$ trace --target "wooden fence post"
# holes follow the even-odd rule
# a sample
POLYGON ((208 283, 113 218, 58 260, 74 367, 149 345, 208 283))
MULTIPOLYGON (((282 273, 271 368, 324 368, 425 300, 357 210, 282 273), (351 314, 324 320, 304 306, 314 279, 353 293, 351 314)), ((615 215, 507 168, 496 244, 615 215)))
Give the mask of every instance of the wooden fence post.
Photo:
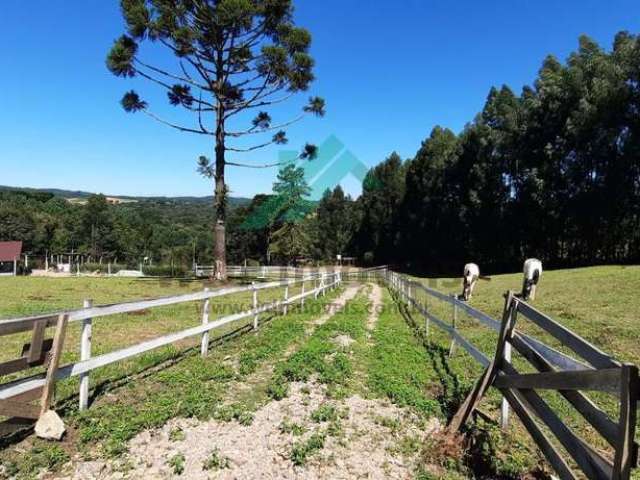
MULTIPOLYGON (((453 311, 452 324, 453 332, 456 332, 457 328, 457 322, 458 310, 457 306, 454 302, 453 305, 453 311)), ((456 342, 455 337, 452 333, 452 339, 450 347, 449 355, 450 357, 454 354, 455 346, 456 342)))
MULTIPOLYGON (((255 311, 258 307, 258 294, 257 290, 255 286, 255 282, 252 282, 253 296, 253 308, 255 311)), ((254 330, 257 330, 259 317, 257 313, 254 315, 253 326, 254 330)))
MULTIPOLYGON (((92 318, 87 318, 82 321, 80 352, 80 359, 82 362, 91 358, 92 323, 92 318)), ((79 410, 82 411, 88 408, 89 392, 90 381, 89 372, 80 374, 79 406, 79 410)), ((93 304, 92 299, 85 299, 83 303, 83 308, 91 308, 93 304)))
POLYGON ((56 380, 56 375, 62 354, 68 319, 68 314, 61 314, 58 318, 57 325, 53 340, 50 359, 47 371, 41 399, 40 412, 40 416, 44 415, 49 409, 53 399, 56 380))
POLYGON ((288 283, 285 287, 284 292, 284 300, 283 311, 283 315, 287 315, 288 307, 287 303, 289 294, 289 286, 288 283))
POLYGON ((305 284, 303 279, 301 289, 302 298, 301 296, 301 304, 300 302, 301 307, 304 307, 304 302, 305 284))
MULTIPOLYGON (((428 339, 430 334, 430 319, 429 315, 425 315, 425 331, 426 339, 428 339)), ((425 290, 424 295, 424 300, 423 307, 426 313, 428 313, 428 299, 429 295, 425 290)))
MULTIPOLYGON (((209 331, 207 331, 202 334, 201 341, 201 355, 204 359, 208 355, 209 337, 209 331)), ((203 325, 209 323, 210 298, 206 298, 203 306, 202 323, 203 325)), ((208 287, 204 289, 205 293, 210 292, 208 287)))

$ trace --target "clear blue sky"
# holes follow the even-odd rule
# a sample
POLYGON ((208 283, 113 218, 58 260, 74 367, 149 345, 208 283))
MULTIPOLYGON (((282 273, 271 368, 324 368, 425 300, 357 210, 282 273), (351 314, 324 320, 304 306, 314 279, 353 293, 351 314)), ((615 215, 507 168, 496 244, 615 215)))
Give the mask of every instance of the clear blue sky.
MULTIPOLYGON (((577 45, 577 37, 584 32, 609 49, 616 31, 640 32, 640 3, 636 0, 494 0, 490 1, 400 0, 297 0, 296 22, 312 31, 317 80, 308 94, 319 94, 327 99, 328 113, 324 119, 310 118, 289 131, 290 147, 298 148, 306 141, 318 143, 333 133, 365 164, 373 166, 395 149, 404 157, 413 156, 434 125, 439 124, 458 131, 481 109, 490 86, 506 84, 518 92, 524 84, 531 83, 545 55, 551 53, 563 60, 577 45)), ((117 0, 2 0, 2 30, 0 34, 0 185, 77 189, 124 195, 210 195, 211 185, 195 173, 195 160, 199 154, 211 154, 212 147, 205 138, 176 132, 141 115, 124 114, 118 103, 123 92, 135 86, 160 113, 174 114, 159 93, 145 94, 152 87, 114 77, 104 67, 104 58, 113 40, 123 32, 117 0)), ((276 170, 257 171, 234 168, 227 177, 234 195, 250 196, 270 189, 276 170)), ((308 96, 304 94, 276 113, 283 120, 300 108, 308 96)), ((277 148, 251 154, 250 159, 272 161, 277 158, 277 148)), ((357 186, 350 180, 346 188, 357 193, 357 186)), ((156 60, 158 52, 148 52, 156 60)))

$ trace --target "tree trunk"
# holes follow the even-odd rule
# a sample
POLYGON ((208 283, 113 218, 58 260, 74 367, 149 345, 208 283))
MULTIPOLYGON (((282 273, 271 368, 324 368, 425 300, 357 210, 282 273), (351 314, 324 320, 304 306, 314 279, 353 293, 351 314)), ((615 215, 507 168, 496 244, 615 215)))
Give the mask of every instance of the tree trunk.
POLYGON ((225 165, 224 124, 224 111, 222 105, 218 103, 217 119, 215 157, 215 196, 214 200, 215 216, 215 220, 214 235, 215 239, 214 252, 214 278, 223 281, 227 279, 226 258, 226 247, 225 216, 226 192, 224 175, 225 165))

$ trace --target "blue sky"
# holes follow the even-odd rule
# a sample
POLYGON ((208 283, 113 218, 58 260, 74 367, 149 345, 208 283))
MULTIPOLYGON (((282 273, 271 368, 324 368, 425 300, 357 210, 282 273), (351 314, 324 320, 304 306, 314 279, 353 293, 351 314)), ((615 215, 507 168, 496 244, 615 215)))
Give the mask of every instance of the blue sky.
MULTIPOLYGON (((458 131, 481 109, 490 86, 507 84, 516 91, 533 80, 544 56, 551 53, 563 60, 577 46, 577 36, 585 32, 608 49, 618 30, 640 31, 640 3, 636 0, 572 0, 556 1, 494 0, 490 1, 398 0, 393 2, 372 0, 297 0, 296 22, 312 31, 317 80, 308 94, 303 94, 275 112, 273 118, 285 120, 296 113, 311 93, 327 99, 327 116, 322 119, 309 118, 289 130, 289 148, 299 148, 307 141, 319 143, 333 133, 363 163, 372 167, 394 150, 404 157, 411 157, 436 123, 458 131)), ((3 68, 0 82, 0 185, 65 188, 125 195, 209 195, 212 185, 197 175, 194 162, 200 154, 212 155, 212 146, 207 138, 176 132, 141 115, 125 114, 118 104, 123 91, 134 87, 163 115, 190 120, 168 106, 159 91, 138 81, 112 77, 103 62, 113 40, 123 32, 117 0, 3 0, 1 13, 0 54, 3 68)), ((260 171, 231 168, 227 180, 234 195, 248 196, 270 190, 276 169, 260 171)), ((278 159, 278 147, 234 158, 268 162, 278 159)), ((153 60, 165 62, 165 56, 154 50, 141 50, 153 60)), ((355 179, 346 179, 345 188, 357 195, 359 188, 355 179)))

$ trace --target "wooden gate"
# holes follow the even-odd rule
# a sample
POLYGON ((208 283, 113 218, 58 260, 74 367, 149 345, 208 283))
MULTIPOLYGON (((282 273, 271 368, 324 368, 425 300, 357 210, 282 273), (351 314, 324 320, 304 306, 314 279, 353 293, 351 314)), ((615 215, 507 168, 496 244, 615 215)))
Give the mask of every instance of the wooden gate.
POLYGON ((450 431, 459 431, 469 418, 490 386, 498 388, 503 394, 551 465, 562 479, 576 479, 576 467, 589 479, 629 479, 631 470, 637 465, 638 447, 635 439, 637 404, 640 385, 637 366, 621 363, 517 297, 511 292, 507 292, 495 355, 449 424, 450 431), (564 397, 572 406, 612 447, 614 454, 610 457, 597 450, 574 432, 535 390, 554 390, 564 397), (581 360, 564 361, 562 369, 551 363, 532 346, 530 337, 519 334, 515 331, 516 320, 520 317, 533 323, 574 352, 581 360), (588 398, 582 391, 598 391, 613 395, 619 402, 619 416, 614 420, 588 398), (505 350, 510 345, 539 372, 521 374, 505 356, 505 350), (546 432, 550 432, 563 447, 570 459, 554 446, 546 432), (546 431, 542 429, 540 424, 546 425, 546 431))

